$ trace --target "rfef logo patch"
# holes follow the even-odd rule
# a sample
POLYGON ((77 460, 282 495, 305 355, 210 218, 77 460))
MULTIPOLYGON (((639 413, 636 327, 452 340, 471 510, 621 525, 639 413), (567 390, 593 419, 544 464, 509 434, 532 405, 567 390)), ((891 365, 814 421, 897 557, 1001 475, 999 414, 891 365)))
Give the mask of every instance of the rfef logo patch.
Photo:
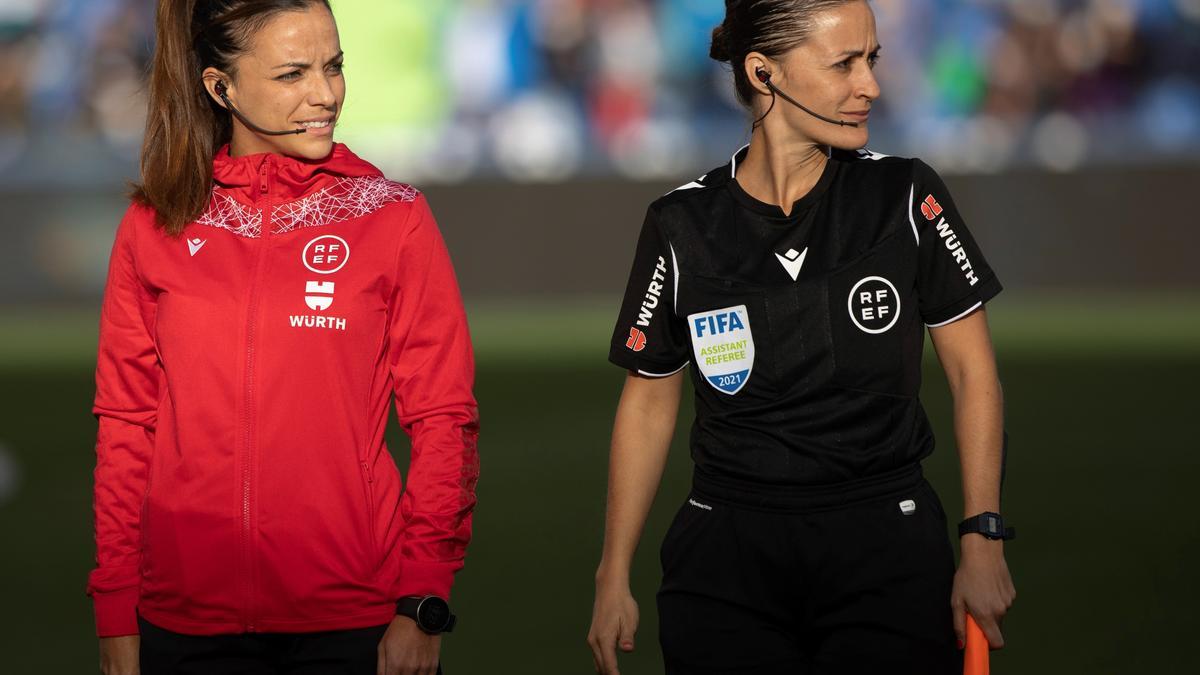
POLYGON ((303 250, 302 259, 307 269, 318 274, 332 274, 342 269, 348 260, 350 253, 349 247, 345 240, 333 235, 324 235, 315 238, 308 242, 303 250))
POLYGON ((894 285, 888 280, 879 276, 869 276, 862 279, 853 286, 848 298, 848 310, 853 323, 861 330, 870 334, 878 334, 888 331, 896 322, 900 313, 900 298, 894 285))
POLYGON ((647 340, 645 333, 637 328, 630 328, 629 336, 626 342, 626 347, 635 352, 640 352, 645 349, 647 340))
POLYGON ((744 387, 752 372, 755 352, 749 316, 745 304, 688 315, 687 319, 696 363, 703 376, 717 390, 730 395, 736 394, 744 387))

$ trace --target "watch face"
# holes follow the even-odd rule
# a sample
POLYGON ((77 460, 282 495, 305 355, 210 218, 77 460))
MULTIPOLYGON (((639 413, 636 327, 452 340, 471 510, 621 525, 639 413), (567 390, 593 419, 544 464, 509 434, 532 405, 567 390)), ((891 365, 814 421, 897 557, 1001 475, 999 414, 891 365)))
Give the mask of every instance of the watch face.
POLYGON ((998 536, 1002 534, 1002 527, 998 518, 991 515, 984 515, 981 520, 981 530, 986 534, 992 536, 998 536))
POLYGON ((431 631, 441 631, 449 621, 450 611, 448 604, 440 598, 434 596, 430 596, 423 599, 418 608, 417 617, 418 622, 422 628, 431 631))

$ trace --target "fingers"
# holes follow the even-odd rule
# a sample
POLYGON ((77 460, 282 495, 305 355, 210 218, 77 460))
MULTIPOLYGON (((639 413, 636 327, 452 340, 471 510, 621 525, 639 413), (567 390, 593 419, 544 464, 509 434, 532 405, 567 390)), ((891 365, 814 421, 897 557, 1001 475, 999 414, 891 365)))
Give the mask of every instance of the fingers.
POLYGON ((594 668, 596 673, 602 674, 607 672, 607 662, 604 656, 604 642, 600 632, 594 625, 588 634, 587 641, 592 655, 594 668))
POLYGON ((598 653, 595 649, 591 650, 591 655, 593 659, 593 666, 596 673, 602 673, 602 668, 598 653))
POLYGON ((619 675, 619 671, 615 647, 616 641, 615 635, 610 635, 600 643, 601 671, 602 675, 619 675))
POLYGON ((956 643, 959 650, 964 649, 966 641, 966 631, 965 606, 960 598, 954 598, 952 602, 953 626, 956 637, 956 643))
POLYGON ((991 649, 1001 649, 1004 645, 1004 639, 1000 628, 999 617, 994 615, 975 617, 976 621, 982 630, 987 639, 991 649))
POLYGON ((616 652, 614 647, 611 646, 604 651, 605 661, 603 665, 604 668, 603 675, 619 675, 619 669, 616 652))
POLYGON ((1010 604, 1000 601, 975 605, 959 600, 954 609, 955 614, 954 618, 955 630, 958 635, 960 650, 966 642, 965 619, 968 614, 982 632, 989 645, 990 649, 1000 649, 1005 645, 1001 627, 1002 621, 1010 604))
POLYGON ((965 613, 970 615, 986 638, 991 649, 1001 649, 1005 644, 1001 628, 1002 621, 1015 598, 1015 588, 1001 553, 997 551, 969 549, 964 539, 963 556, 955 576, 951 599, 954 621, 954 627, 961 649, 965 643, 965 613))
POLYGON ((593 618, 587 641, 591 649, 596 672, 605 675, 619 675, 617 656, 618 647, 622 652, 631 652, 634 648, 634 638, 638 623, 638 607, 626 585, 616 588, 605 588, 598 584, 597 598, 593 610, 593 618))
POLYGON ((960 650, 965 647, 967 639, 967 614, 974 620, 987 639, 991 649, 999 649, 1005 646, 1000 626, 1005 612, 1004 608, 989 609, 970 607, 961 599, 955 597, 952 601, 953 623, 957 641, 957 645, 960 650))
POLYGON ((617 643, 622 651, 628 653, 634 651, 634 636, 636 632, 637 626, 635 622, 627 620, 623 620, 619 628, 617 643))
MULTIPOLYGON (((588 637, 588 643, 592 653, 595 670, 602 675, 619 675, 616 651, 620 629, 619 623, 617 626, 598 629, 594 626, 588 637)), ((630 647, 624 651, 632 651, 632 638, 629 641, 630 647)))
POLYGON ((1011 606, 1015 591, 1011 589, 1011 582, 1009 582, 1009 589, 999 588, 993 593, 984 595, 977 603, 969 604, 968 610, 982 631, 988 642, 991 649, 1001 649, 1005 644, 1001 628, 1003 619, 1011 606))

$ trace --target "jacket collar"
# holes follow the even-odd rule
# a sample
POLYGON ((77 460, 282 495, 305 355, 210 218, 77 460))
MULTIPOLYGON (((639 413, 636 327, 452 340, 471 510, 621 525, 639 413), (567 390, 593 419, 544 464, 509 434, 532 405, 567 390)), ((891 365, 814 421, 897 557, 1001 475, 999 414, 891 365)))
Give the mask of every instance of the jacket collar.
POLYGON ((382 176, 380 170, 354 154, 343 144, 335 143, 330 154, 321 160, 309 160, 272 153, 263 153, 234 157, 230 157, 228 144, 224 146, 214 155, 213 174, 214 187, 222 188, 240 201, 253 204, 264 203, 280 203, 301 199, 329 186, 341 178, 371 176, 382 176))

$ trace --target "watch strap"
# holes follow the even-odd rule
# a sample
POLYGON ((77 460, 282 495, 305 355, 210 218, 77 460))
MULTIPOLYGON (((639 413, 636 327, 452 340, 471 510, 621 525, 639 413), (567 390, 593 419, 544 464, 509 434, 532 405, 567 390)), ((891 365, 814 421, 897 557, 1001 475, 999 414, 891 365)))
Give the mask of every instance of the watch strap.
POLYGON ((960 537, 968 534, 977 533, 989 539, 996 540, 1010 540, 1015 539, 1015 528, 1010 526, 1006 527, 1003 518, 1000 514, 992 512, 985 512, 966 519, 958 523, 958 532, 960 537))

